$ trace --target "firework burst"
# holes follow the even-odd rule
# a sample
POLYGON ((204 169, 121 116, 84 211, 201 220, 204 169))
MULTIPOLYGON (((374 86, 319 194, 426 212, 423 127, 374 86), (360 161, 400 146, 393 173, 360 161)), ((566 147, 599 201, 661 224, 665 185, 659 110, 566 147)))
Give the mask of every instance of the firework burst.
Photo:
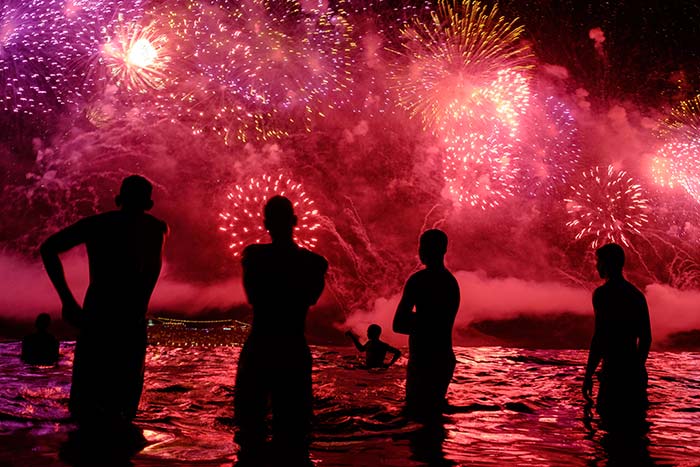
POLYGON ((692 140, 700 140, 700 94, 691 99, 683 101, 671 110, 671 112, 667 119, 663 122, 661 131, 662 135, 672 134, 678 138, 692 140))
POLYGON ((282 173, 275 176, 265 175, 250 178, 246 183, 235 185, 231 191, 227 194, 228 210, 222 211, 219 216, 223 224, 219 229, 230 235, 231 241, 229 247, 235 257, 239 256, 247 244, 260 243, 267 239, 267 233, 263 225, 263 208, 267 200, 273 196, 280 195, 287 197, 292 203, 298 219, 298 224, 295 228, 295 240, 298 244, 311 249, 315 248, 317 241, 316 233, 320 226, 320 216, 314 202, 308 195, 301 184, 294 181, 282 173))
POLYGON ((700 203, 700 141, 691 141, 687 142, 673 142, 663 145, 651 159, 651 171, 654 182, 659 186, 671 189, 682 188, 696 201, 700 203))
POLYGON ((562 102, 550 96, 543 99, 539 97, 533 100, 527 115, 524 132, 527 136, 523 138, 523 152, 521 160, 521 180, 531 194, 535 194, 541 190, 550 195, 556 188, 566 183, 575 172, 580 164, 581 154, 578 129, 575 119, 568 107, 562 102))
POLYGON ((152 23, 144 27, 138 24, 132 23, 118 28, 113 38, 103 46, 103 55, 110 74, 114 82, 119 86, 131 91, 145 92, 149 89, 160 89, 164 87, 165 70, 170 59, 166 54, 167 38, 164 34, 159 34, 152 23))
POLYGON ((583 173, 579 184, 571 186, 569 197, 565 200, 568 213, 572 218, 566 225, 576 231, 576 240, 585 239, 590 241, 590 247, 595 248, 604 242, 620 242, 629 247, 631 236, 641 234, 640 230, 648 221, 649 202, 645 198, 641 187, 624 171, 617 171, 611 166, 605 167, 596 167, 583 173))
POLYGON ((448 192, 457 202, 485 208, 498 205, 502 200, 513 194, 513 182, 517 173, 513 148, 517 140, 521 117, 527 110, 530 98, 529 81, 526 71, 531 64, 532 55, 528 47, 519 41, 523 28, 499 15, 495 5, 490 9, 478 2, 466 0, 442 0, 428 22, 415 21, 403 31, 404 49, 400 53, 404 63, 394 69, 391 77, 399 105, 408 111, 410 116, 421 118, 425 128, 433 132, 445 147, 444 172, 448 192))
POLYGON ((413 116, 420 116, 426 128, 440 127, 445 119, 452 121, 456 102, 462 107, 484 107, 489 99, 495 97, 492 112, 509 117, 513 116, 513 108, 519 108, 527 100, 523 93, 522 82, 512 82, 517 75, 506 71, 523 72, 531 66, 532 55, 529 48, 519 41, 524 28, 499 16, 496 4, 490 9, 476 1, 462 0, 442 0, 432 15, 432 21, 426 23, 415 20, 412 25, 403 30, 404 50, 398 53, 408 59, 408 65, 402 65, 393 73, 394 88, 398 95, 399 104, 413 116), (502 98, 512 96, 513 101, 503 102, 502 98), (512 86, 508 89, 501 89, 500 85, 512 86))
POLYGON ((61 17, 60 2, 49 0, 31 0, 27 1, 4 1, 0 3, 0 83, 0 110, 11 115, 21 114, 29 116, 36 116, 54 112, 66 103, 65 95, 66 81, 65 64, 70 51, 67 45, 70 41, 69 32, 61 27, 61 17))
POLYGON ((194 134, 211 130, 228 140, 269 139, 288 134, 287 128, 312 128, 314 121, 346 103, 351 93, 351 51, 356 47, 350 34, 352 30, 340 1, 335 8, 329 8, 323 1, 301 2, 294 0, 272 1, 254 0, 236 5, 212 4, 198 0, 185 0, 169 4, 166 12, 159 12, 160 22, 168 27, 178 43, 178 63, 185 69, 179 87, 168 96, 177 113, 191 124, 194 134))

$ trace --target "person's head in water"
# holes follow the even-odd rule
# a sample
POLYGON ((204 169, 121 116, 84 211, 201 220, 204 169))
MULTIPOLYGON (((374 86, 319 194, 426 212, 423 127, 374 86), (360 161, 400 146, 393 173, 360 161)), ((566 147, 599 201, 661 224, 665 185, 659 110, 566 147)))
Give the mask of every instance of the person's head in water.
POLYGON ((422 263, 429 267, 443 265, 445 255, 447 250, 448 238, 446 234, 442 231, 437 229, 431 229, 424 232, 420 237, 419 252, 419 257, 422 263))
POLYGON ((369 324, 367 331, 367 335, 368 339, 373 340, 377 339, 381 336, 382 330, 382 329, 379 325, 375 324, 371 324, 370 326, 369 324))
POLYGON ((268 200, 264 208, 264 226, 268 231, 273 241, 291 241, 293 237, 293 232, 294 228, 297 224, 297 218, 294 213, 293 206, 290 200, 284 196, 276 195, 268 200))
POLYGON ((35 322, 35 326, 38 331, 43 332, 47 331, 51 323, 51 316, 47 313, 42 313, 37 316, 35 322))
POLYGON ((625 260, 624 249, 619 245, 612 242, 601 247, 596 250, 596 267, 601 278, 608 279, 622 276, 622 272, 625 260))
POLYGON ((128 210, 145 211, 150 210, 153 206, 152 195, 153 187, 150 181, 143 177, 138 175, 132 175, 125 178, 122 182, 119 194, 115 198, 115 202, 119 208, 128 210))

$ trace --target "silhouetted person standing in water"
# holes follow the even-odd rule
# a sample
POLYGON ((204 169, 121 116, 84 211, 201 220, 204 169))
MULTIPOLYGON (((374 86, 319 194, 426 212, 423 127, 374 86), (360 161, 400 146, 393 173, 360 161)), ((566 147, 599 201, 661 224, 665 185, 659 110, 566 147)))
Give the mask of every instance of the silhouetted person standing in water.
POLYGON ((119 195, 114 199, 120 209, 85 218, 48 238, 40 248, 46 270, 62 302, 64 319, 80 329, 76 345, 69 406, 72 415, 83 425, 96 423, 114 426, 130 422, 136 414, 143 386, 146 345, 146 314, 149 301, 161 269, 162 250, 168 227, 164 222, 146 213, 153 206, 151 182, 140 176, 132 175, 123 180, 119 195), (81 308, 66 281, 59 254, 84 243, 88 254, 90 282, 81 308))
POLYGON ((252 330, 241 352, 238 365, 234 405, 238 429, 236 440, 240 446, 238 465, 257 466, 263 463, 267 430, 266 424, 267 404, 271 400, 272 416, 273 451, 282 466, 310 465, 308 451, 312 409, 311 355, 305 339, 305 321, 309 307, 315 304, 323 291, 328 263, 322 256, 300 247, 293 240, 293 231, 297 221, 291 202, 283 196, 273 196, 264 207, 264 224, 272 240, 270 244, 253 244, 245 248, 242 259, 244 290, 253 309, 252 330))
POLYGON ((56 364, 59 358, 59 341, 48 331, 51 321, 50 315, 46 313, 42 313, 37 316, 35 323, 36 332, 25 337, 22 342, 21 360, 32 365, 52 365, 56 364))
POLYGON ((439 418, 446 405, 445 396, 454 371, 456 361, 452 347, 452 329, 460 301, 460 293, 457 281, 443 263, 448 241, 446 233, 436 229, 431 229, 423 233, 420 238, 419 255, 421 262, 427 267, 415 273, 408 279, 394 318, 393 329, 396 333, 409 334, 409 355, 406 386, 406 410, 408 415, 420 421, 429 422, 439 418))
POLYGON ((644 295, 623 277, 624 250, 618 244, 607 244, 596 250, 597 269, 601 278, 607 281, 595 290, 593 296, 593 304, 595 316, 595 328, 590 349, 583 386, 584 396, 590 400, 592 393, 593 375, 602 360, 602 370, 599 376, 599 387, 597 401, 597 409, 603 421, 610 425, 626 425, 636 423, 643 419, 647 403, 646 391, 647 383, 647 375, 645 366, 651 343, 651 332, 648 308, 644 295))

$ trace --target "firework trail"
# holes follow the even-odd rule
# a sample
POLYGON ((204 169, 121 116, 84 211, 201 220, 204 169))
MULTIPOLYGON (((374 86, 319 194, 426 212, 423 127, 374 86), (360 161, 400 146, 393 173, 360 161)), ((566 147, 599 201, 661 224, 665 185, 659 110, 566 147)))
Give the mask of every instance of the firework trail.
POLYGON ((671 142, 664 145, 656 152, 651 161, 651 172, 654 182, 662 187, 672 189, 681 188, 687 192, 696 202, 700 202, 700 139, 696 141, 680 142, 671 142))
POLYGON ((617 171, 611 165, 605 168, 598 167, 585 171, 579 184, 571 186, 571 192, 565 201, 568 213, 573 218, 565 224, 576 231, 575 240, 585 239, 590 241, 590 245, 593 249, 606 242, 617 242, 631 247, 630 240, 632 235, 642 235, 640 230, 648 221, 649 201, 645 199, 641 187, 624 171, 617 171))
POLYGON ((533 195, 542 190, 547 194, 552 194, 556 188, 565 184, 578 168, 581 160, 581 148, 579 144, 580 139, 577 125, 574 117, 567 105, 551 96, 543 99, 539 96, 531 103, 526 120, 524 145, 520 177, 528 192, 533 195))
POLYGON ((518 136, 521 116, 525 113, 530 100, 529 81, 526 72, 531 63, 532 55, 528 47, 519 41, 523 28, 499 15, 495 5, 490 9, 478 2, 465 0, 442 0, 429 22, 415 21, 403 31, 404 47, 400 54, 404 62, 396 67, 391 77, 399 104, 413 117, 420 117, 426 129, 432 131, 445 147, 444 173, 448 192, 459 202, 483 208, 498 205, 500 201, 513 193, 513 183, 517 170, 514 160, 513 148, 518 136))
POLYGON ((238 257, 246 246, 250 244, 265 242, 268 238, 267 232, 263 225, 263 209, 267 200, 273 196, 278 195, 287 197, 292 203, 298 219, 298 224, 295 228, 295 241, 302 246, 312 249, 317 245, 317 231, 321 226, 321 219, 314 202, 304 190, 303 186, 283 174, 273 176, 264 174, 259 177, 252 177, 245 184, 236 184, 227 196, 228 208, 219 214, 223 224, 219 229, 229 234, 231 238, 230 248, 233 256, 238 257))

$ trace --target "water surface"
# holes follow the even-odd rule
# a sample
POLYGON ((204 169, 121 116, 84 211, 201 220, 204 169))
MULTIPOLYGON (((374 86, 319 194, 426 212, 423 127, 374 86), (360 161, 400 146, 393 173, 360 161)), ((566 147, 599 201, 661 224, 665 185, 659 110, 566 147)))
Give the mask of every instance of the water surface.
MULTIPOLYGON (((458 364, 448 396, 455 412, 447 415, 443 439, 425 433, 402 418, 400 412, 404 390, 405 358, 387 371, 371 372, 357 368, 360 361, 355 349, 314 347, 314 383, 316 424, 311 454, 320 466, 410 466, 414 465, 545 466, 659 465, 700 466, 700 353, 652 353, 649 361, 650 389, 649 434, 632 445, 618 443, 599 428, 597 420, 586 423, 580 390, 586 351, 526 350, 507 348, 456 348, 458 364)), ((186 348, 150 346, 147 359, 146 386, 137 422, 150 444, 130 461, 136 466, 233 466, 235 459, 232 418, 233 390, 238 347, 186 348)), ((18 361, 19 343, 2 343, 0 353, 0 465, 43 466, 67 465, 58 454, 74 427, 68 420, 68 401, 73 343, 62 343, 60 364, 52 368, 33 368, 18 361)))

